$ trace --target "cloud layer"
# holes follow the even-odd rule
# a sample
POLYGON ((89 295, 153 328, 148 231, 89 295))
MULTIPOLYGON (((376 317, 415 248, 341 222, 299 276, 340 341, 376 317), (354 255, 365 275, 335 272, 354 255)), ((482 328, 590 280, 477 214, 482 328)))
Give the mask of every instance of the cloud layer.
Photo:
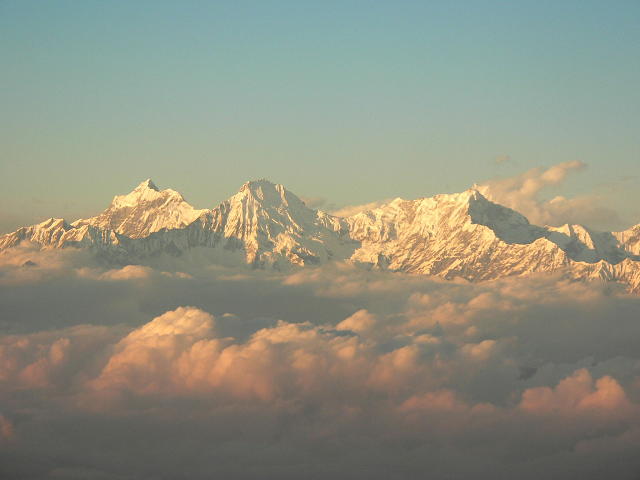
POLYGON ((634 478, 640 468, 636 453, 640 442, 640 322, 640 299, 613 285, 568 282, 550 275, 474 284, 424 277, 365 271, 341 264, 285 274, 198 268, 184 272, 133 266, 113 269, 89 264, 74 251, 36 252, 26 249, 0 260, 0 313, 3 334, 0 338, 0 472, 3 478, 414 478, 428 473, 435 478, 601 478, 634 478))
POLYGON ((547 199, 542 195, 549 189, 562 185, 569 176, 585 169, 587 165, 580 161, 566 161, 547 168, 537 167, 512 177, 494 179, 486 182, 478 187, 480 191, 493 201, 509 207, 525 215, 532 224, 558 226, 565 224, 581 224, 605 230, 613 230, 629 226, 622 222, 617 213, 607 205, 607 201, 602 195, 592 194, 584 194, 568 198, 559 194, 547 199))

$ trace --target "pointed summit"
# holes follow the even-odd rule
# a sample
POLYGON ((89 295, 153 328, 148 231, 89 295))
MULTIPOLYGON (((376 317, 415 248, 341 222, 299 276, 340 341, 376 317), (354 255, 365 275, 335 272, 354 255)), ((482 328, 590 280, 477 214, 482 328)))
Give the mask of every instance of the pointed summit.
POLYGON ((252 180, 248 181, 243 184, 240 188, 239 192, 250 192, 253 194, 259 194, 264 191, 276 191, 285 190, 284 186, 280 184, 275 184, 275 183, 263 178, 264 179, 252 180))
POLYGON ((456 204, 466 206, 470 206, 473 204, 478 202, 483 203, 488 203, 489 201, 475 185, 470 188, 459 193, 441 194, 435 195, 433 199, 440 203, 456 204))
POLYGON ((147 189, 159 192, 160 190, 152 180, 151 178, 147 178, 147 179, 140 183, 134 190, 134 191, 147 190, 147 189))
POLYGON ((265 178, 261 178, 261 179, 250 180, 244 183, 241 189, 246 187, 251 188, 258 188, 263 186, 267 187, 271 186, 272 187, 279 185, 265 178))
POLYGON ((345 237, 347 226, 345 222, 307 207, 301 199, 280 184, 276 184, 266 179, 260 179, 245 182, 238 192, 213 210, 214 228, 222 234, 224 238, 232 240, 227 249, 241 244, 245 254, 246 262, 253 265, 274 264, 283 266, 293 264, 300 265, 319 264, 325 262, 335 254, 339 254, 341 258, 347 258, 353 253, 356 243, 345 237))
POLYGON ((478 186, 479 185, 474 184, 473 186, 465 191, 469 196, 469 198, 476 200, 486 201, 490 200, 484 195, 482 191, 478 186))
POLYGON ((238 199, 247 198, 264 208, 271 208, 292 207, 298 209, 304 207, 303 202, 294 194, 288 190, 281 184, 276 184, 264 178, 262 179, 248 181, 243 184, 238 192, 230 199, 238 199))
POLYGON ((172 192, 178 195, 180 195, 172 190, 166 190, 160 191, 153 181, 149 178, 148 178, 136 186, 134 190, 124 195, 118 195, 114 197, 111 204, 111 208, 132 207, 141 203, 147 203, 156 201, 162 197, 166 193, 170 193, 172 192))
POLYGON ((81 219, 74 222, 73 226, 91 225, 99 228, 111 230, 132 238, 140 238, 163 229, 171 229, 182 228, 191 223, 202 214, 204 210, 197 210, 187 203, 179 193, 170 189, 160 190, 149 177, 139 184, 134 190, 127 194, 115 196, 107 209, 97 216, 87 219, 81 219))

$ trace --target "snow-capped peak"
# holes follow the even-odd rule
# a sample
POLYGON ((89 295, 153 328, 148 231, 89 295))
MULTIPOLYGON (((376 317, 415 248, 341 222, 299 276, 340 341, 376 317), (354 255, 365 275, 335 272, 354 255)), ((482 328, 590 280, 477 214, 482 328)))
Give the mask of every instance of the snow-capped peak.
POLYGON ((292 206, 297 207, 304 206, 303 202, 294 194, 289 191, 281 184, 276 184, 266 179, 259 179, 246 182, 242 186, 237 194, 232 197, 238 199, 250 197, 253 200, 260 204, 263 208, 292 206))
POLYGON ((124 195, 119 195, 115 196, 111 203, 110 208, 116 208, 133 207, 141 203, 145 203, 153 202, 163 197, 172 196, 183 200, 182 196, 177 192, 170 189, 160 190, 151 179, 147 179, 139 184, 136 188, 129 193, 124 195))
POLYGON ((310 209, 293 193, 288 190, 281 184, 272 182, 264 178, 259 180, 252 180, 243 184, 238 192, 226 201, 233 205, 243 203, 248 208, 260 210, 270 210, 284 212, 285 210, 294 218, 299 219, 301 215, 304 216, 315 215, 315 210, 310 209))
POLYGON ((158 187, 156 185, 150 177, 139 184, 134 190, 135 191, 140 191, 150 189, 150 190, 159 191, 158 187))
POLYGON ((196 220, 205 210, 197 210, 185 201, 181 194, 171 189, 160 190, 150 178, 140 183, 134 190, 127 194, 115 196, 109 207, 98 216, 87 219, 81 219, 74 222, 72 226, 90 225, 114 231, 132 238, 140 238, 163 229, 169 229, 182 228, 196 220))

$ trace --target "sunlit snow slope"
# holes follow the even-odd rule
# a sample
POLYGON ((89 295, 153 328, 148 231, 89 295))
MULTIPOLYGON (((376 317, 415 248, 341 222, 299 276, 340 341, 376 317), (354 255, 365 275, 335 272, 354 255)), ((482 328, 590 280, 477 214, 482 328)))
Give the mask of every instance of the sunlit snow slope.
POLYGON ((410 200, 397 199, 376 209, 341 218, 307 207, 302 200, 282 186, 262 179, 245 183, 236 194, 213 209, 196 210, 176 191, 158 189, 151 180, 145 180, 127 195, 116 196, 108 208, 97 216, 68 223, 62 219, 51 219, 0 237, 0 250, 8 249, 26 241, 43 248, 79 247, 88 249, 107 261, 123 263, 141 263, 165 255, 189 259, 197 251, 199 261, 232 265, 249 265, 256 268, 286 269, 295 266, 320 265, 334 260, 351 262, 365 267, 479 281, 514 275, 557 272, 570 278, 613 280, 627 284, 630 290, 640 291, 640 224, 622 232, 598 232, 581 225, 546 227, 531 225, 523 215, 488 200, 477 190, 471 189, 461 193, 410 200))

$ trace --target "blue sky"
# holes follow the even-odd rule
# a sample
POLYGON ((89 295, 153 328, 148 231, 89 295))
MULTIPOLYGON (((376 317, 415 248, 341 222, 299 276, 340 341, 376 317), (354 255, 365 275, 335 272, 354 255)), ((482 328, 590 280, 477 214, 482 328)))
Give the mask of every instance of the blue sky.
POLYGON ((247 179, 267 177, 302 195, 326 197, 335 204, 352 204, 398 196, 409 198, 459 190, 491 177, 512 175, 533 167, 574 160, 586 162, 590 167, 569 181, 564 193, 573 194, 603 188, 618 192, 612 202, 640 219, 637 205, 640 168, 640 1, 550 1, 370 2, 242 1, 225 2, 101 1, 4 1, 0 1, 0 231, 54 215, 71 219, 96 213, 117 193, 124 193, 150 176, 161 186, 178 189, 197 207, 210 207, 232 194, 247 179), (511 160, 498 165, 494 160, 505 155, 511 160))

